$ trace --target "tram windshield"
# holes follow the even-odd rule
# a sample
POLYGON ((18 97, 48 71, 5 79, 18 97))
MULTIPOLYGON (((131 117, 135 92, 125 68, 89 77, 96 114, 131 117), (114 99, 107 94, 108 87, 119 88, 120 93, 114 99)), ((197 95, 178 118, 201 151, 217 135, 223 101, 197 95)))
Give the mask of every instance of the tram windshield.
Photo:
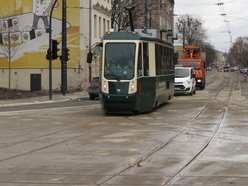
POLYGON ((129 80, 133 79, 134 75, 135 59, 136 44, 134 43, 107 43, 105 46, 105 52, 104 71, 104 75, 106 79, 117 80, 129 80))
POLYGON ((178 64, 183 66, 186 67, 192 67, 197 70, 202 68, 201 67, 200 61, 179 61, 178 64))
POLYGON ((187 69, 175 69, 175 77, 178 78, 182 78, 189 77, 189 70, 187 69))

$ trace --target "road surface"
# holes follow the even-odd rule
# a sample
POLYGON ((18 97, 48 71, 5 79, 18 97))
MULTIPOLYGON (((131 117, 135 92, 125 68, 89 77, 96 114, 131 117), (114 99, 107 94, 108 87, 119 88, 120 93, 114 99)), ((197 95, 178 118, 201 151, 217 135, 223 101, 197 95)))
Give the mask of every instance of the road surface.
POLYGON ((0 185, 9 186, 55 186, 59 185, 102 186, 138 186, 181 185, 185 186, 202 185, 220 186, 233 185, 248 185, 248 115, 248 100, 241 96, 240 83, 237 79, 235 73, 212 72, 208 76, 206 89, 197 91, 196 95, 190 96, 175 96, 173 100, 152 112, 138 115, 105 115, 100 107, 99 101, 79 100, 53 104, 46 104, 12 107, 0 107, 0 114, 0 185))

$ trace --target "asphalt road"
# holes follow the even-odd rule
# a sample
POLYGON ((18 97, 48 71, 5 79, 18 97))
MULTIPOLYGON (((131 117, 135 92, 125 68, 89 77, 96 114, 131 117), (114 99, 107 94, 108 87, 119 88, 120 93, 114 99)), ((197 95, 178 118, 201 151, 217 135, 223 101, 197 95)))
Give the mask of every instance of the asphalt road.
POLYGON ((25 105, 17 107, 0 107, 0 114, 0 185, 9 186, 43 186, 68 185, 93 186, 97 185, 108 186, 138 186, 181 185, 185 186, 202 185, 220 186, 233 185, 247 185, 248 181, 248 140, 247 136, 248 130, 248 100, 242 96, 240 86, 244 86, 237 79, 234 73, 223 73, 211 72, 208 76, 206 89, 202 91, 198 90, 195 96, 177 96, 170 102, 164 105, 153 112, 139 115, 105 115, 100 107, 99 101, 79 100, 53 104, 25 105))
POLYGON ((8 104, 4 106, 0 106, 0 112, 15 111, 34 110, 39 110, 55 108, 63 108, 76 107, 84 105, 85 106, 95 104, 99 104, 99 100, 90 101, 89 98, 80 98, 76 100, 72 100, 57 102, 43 102, 35 103, 17 104, 13 104, 9 106, 8 104))

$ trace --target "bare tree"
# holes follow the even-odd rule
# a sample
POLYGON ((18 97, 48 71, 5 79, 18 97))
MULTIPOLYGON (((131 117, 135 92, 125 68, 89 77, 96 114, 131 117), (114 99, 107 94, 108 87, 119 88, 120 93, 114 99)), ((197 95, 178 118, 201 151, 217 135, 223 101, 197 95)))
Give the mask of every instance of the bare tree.
POLYGON ((8 28, 1 30, 0 34, 1 36, 0 51, 0 55, 8 59, 8 68, 9 74, 8 81, 8 85, 9 91, 11 88, 11 64, 19 48, 21 39, 21 33, 17 31, 15 27, 12 27, 8 28))
POLYGON ((132 15, 135 29, 136 28, 143 28, 146 26, 149 28, 159 28, 159 21, 158 17, 160 14, 159 9, 160 11, 159 4, 159 0, 147 0, 148 7, 146 11, 145 6, 145 1, 143 0, 112 0, 112 28, 114 28, 117 30, 122 30, 127 29, 130 27, 129 16, 127 10, 125 10, 125 7, 134 7, 134 10, 132 11, 132 15), (149 25, 145 25, 145 16, 147 16, 147 24, 149 25))
POLYGON ((229 57, 230 57, 235 60, 236 65, 248 67, 248 37, 238 37, 231 48, 229 52, 229 57))
POLYGON ((147 9, 146 7, 145 0, 134 0, 136 1, 132 1, 132 6, 136 8, 135 9, 133 13, 134 19, 134 24, 136 28, 145 28, 143 27, 152 28, 159 28, 159 21, 158 17, 159 13, 159 4, 158 0, 147 0, 147 9), (145 23, 145 16, 147 19, 147 23, 145 23), (154 18, 156 17, 157 19, 154 18))
POLYGON ((206 66, 212 66, 210 65, 214 64, 215 61, 217 56, 216 51, 214 47, 214 46, 207 42, 204 42, 199 44, 201 48, 201 51, 206 53, 206 66))
POLYGON ((176 25, 176 29, 179 34, 180 34, 180 39, 184 42, 182 43, 186 43, 190 45, 193 44, 199 44, 199 42, 203 41, 207 38, 206 35, 206 30, 203 28, 201 19, 199 18, 194 18, 194 17, 187 14, 188 15, 181 15, 177 20, 176 25))
POLYGON ((112 24, 111 27, 118 31, 127 29, 130 26, 128 13, 125 8, 126 7, 130 6, 130 4, 128 0, 112 0, 112 7, 111 24, 112 24))

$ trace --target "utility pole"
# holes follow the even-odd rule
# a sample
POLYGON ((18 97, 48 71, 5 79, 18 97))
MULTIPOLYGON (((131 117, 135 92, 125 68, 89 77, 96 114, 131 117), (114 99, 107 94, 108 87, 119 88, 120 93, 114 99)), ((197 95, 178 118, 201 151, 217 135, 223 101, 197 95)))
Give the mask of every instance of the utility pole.
POLYGON ((145 26, 144 31, 147 32, 148 24, 148 0, 145 0, 144 4, 145 2, 145 16, 144 14, 145 18, 144 16, 144 22, 145 26))
POLYGON ((11 52, 11 42, 10 38, 11 40, 10 35, 10 31, 8 31, 8 71, 9 75, 8 73, 9 77, 8 76, 9 80, 9 83, 8 81, 9 86, 8 84, 9 90, 10 92, 11 88, 11 57, 12 59, 11 52))
POLYGON ((67 40, 67 27, 66 29, 67 22, 66 5, 66 0, 62 0, 62 48, 61 65, 61 92, 64 96, 67 92, 67 65, 68 57, 67 40))
POLYGON ((183 25, 183 50, 185 46, 185 22, 183 25))
MULTIPOLYGON (((180 21, 180 25, 182 25, 182 29, 183 41, 183 50, 185 46, 185 28, 186 22, 184 21, 180 21)), ((180 26, 180 28, 181 28, 181 27, 180 26)))
POLYGON ((134 26, 132 16, 132 11, 136 8, 134 7, 130 7, 132 8, 125 7, 125 8, 128 12, 129 16, 129 20, 131 29, 131 31, 134 31, 134 26))
POLYGON ((92 60, 92 53, 91 49, 92 43, 92 0, 89 0, 89 52, 90 60, 88 64, 89 66, 89 81, 90 83, 92 76, 91 78, 92 74, 92 68, 91 64, 92 60))

